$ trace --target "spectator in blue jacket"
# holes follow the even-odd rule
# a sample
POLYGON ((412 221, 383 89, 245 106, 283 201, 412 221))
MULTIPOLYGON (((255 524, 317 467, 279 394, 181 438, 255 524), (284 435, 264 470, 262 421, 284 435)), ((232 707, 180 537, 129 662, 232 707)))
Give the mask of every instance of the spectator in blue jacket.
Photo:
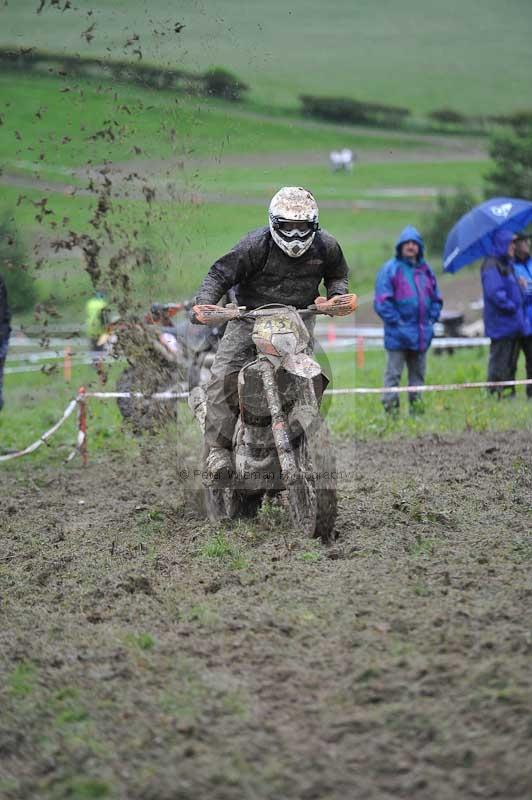
MULTIPOLYGON (((515 234, 507 230, 494 232, 492 239, 492 252, 483 262, 481 273, 484 301, 484 323, 486 335, 491 339, 488 369, 488 381, 510 381, 515 379, 519 341, 524 332, 523 297, 512 264, 515 248, 514 240, 515 234)), ((490 391, 501 396, 515 394, 515 387, 507 387, 501 390, 494 387, 490 391)))
MULTIPOLYGON (((515 238, 515 250, 513 266, 515 275, 520 286, 523 296, 524 332, 518 343, 517 358, 521 349, 525 357, 526 373, 527 379, 532 379, 532 260, 530 252, 530 236, 518 235, 515 238)), ((528 399, 532 399, 532 384, 526 387, 526 392, 528 399)))
MULTIPOLYGON (((407 367, 409 385, 420 386, 424 384, 426 368, 426 355, 432 339, 434 323, 438 320, 443 302, 434 273, 424 259, 424 242, 418 231, 413 226, 407 226, 401 233, 396 243, 395 257, 384 264, 378 272, 375 288, 374 310, 384 320, 384 343, 387 354, 387 363, 384 378, 384 387, 394 387, 399 385, 405 363, 407 367)), ((386 411, 396 413, 399 407, 399 394, 384 392, 382 401, 386 411)), ((411 414, 418 408, 419 394, 411 392, 409 396, 411 414)))

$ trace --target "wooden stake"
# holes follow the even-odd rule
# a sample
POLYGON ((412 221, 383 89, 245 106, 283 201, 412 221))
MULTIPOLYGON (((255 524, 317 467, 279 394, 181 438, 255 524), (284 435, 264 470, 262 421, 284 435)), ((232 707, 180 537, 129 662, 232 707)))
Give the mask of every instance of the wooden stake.
POLYGON ((357 368, 364 368, 365 362, 364 339, 362 336, 356 336, 356 362, 357 368))
POLYGON ((71 381, 72 373, 72 348, 69 346, 67 346, 64 351, 64 376, 65 382, 69 383, 71 381))

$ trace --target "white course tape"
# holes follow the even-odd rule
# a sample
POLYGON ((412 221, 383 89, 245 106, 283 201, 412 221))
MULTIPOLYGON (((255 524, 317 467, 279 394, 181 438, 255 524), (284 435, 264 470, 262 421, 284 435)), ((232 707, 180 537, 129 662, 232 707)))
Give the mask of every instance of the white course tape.
POLYGON ((144 398, 158 400, 185 399, 189 397, 189 392, 187 391, 177 393, 168 391, 153 394, 151 395, 146 395, 140 392, 85 392, 85 398, 96 398, 100 399, 113 398, 144 398))
POLYGON ((36 450, 52 436, 73 412, 77 404, 77 399, 73 399, 69 404, 65 410, 60 420, 46 432, 36 441, 24 449, 16 452, 4 455, 0 455, 0 462, 7 461, 30 453, 36 450))
MULTIPOLYGON (((16 366, 6 367, 4 371, 5 374, 11 374, 44 371, 48 367, 56 369, 58 365, 56 364, 45 364, 41 366, 33 364, 21 364, 16 366)), ((92 365, 95 359, 88 356, 73 357, 71 360, 71 366, 92 365)), ((105 359, 100 359, 101 361, 105 361, 105 359)))
MULTIPOLYGON (((499 388, 532 385, 532 378, 512 381, 456 383, 452 384, 433 384, 418 386, 381 387, 354 387, 334 389, 326 389, 324 394, 335 395, 364 394, 397 393, 441 391, 454 391, 464 389, 499 388)), ((170 391, 148 395, 138 392, 87 392, 85 397, 102 399, 111 398, 125 398, 130 397, 160 400, 187 399, 189 395, 188 391, 176 393, 170 391)))
MULTIPOLYGON (((69 355, 73 360, 81 358, 85 358, 94 354, 91 351, 85 350, 68 353, 52 350, 31 351, 15 353, 10 346, 10 351, 6 363, 27 361, 32 362, 36 362, 46 360, 55 360, 64 359, 65 355, 69 355)), ((101 356, 100 352, 96 351, 97 354, 101 356)))
MULTIPOLYGON (((358 344, 357 339, 363 340, 363 347, 366 349, 384 349, 384 340, 382 336, 372 336, 352 338, 337 337, 336 339, 330 341, 324 338, 318 339, 320 346, 325 351, 338 350, 354 350, 358 344)), ((432 340, 431 346, 431 350, 463 348, 485 347, 489 346, 491 339, 483 337, 440 337, 432 340)))
POLYGON ((499 388, 532 385, 532 379, 520 380, 492 382, 476 382, 457 384, 452 384, 412 386, 386 387, 368 387, 336 389, 327 389, 325 393, 333 395, 368 394, 395 393, 414 393, 436 391, 452 391, 464 389, 499 388))

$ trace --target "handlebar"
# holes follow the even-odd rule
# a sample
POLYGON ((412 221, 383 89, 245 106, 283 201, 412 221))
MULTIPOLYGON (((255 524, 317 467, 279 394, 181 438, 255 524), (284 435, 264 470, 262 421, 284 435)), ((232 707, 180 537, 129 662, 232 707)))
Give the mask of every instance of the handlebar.
MULTIPOLYGON (((242 312, 238 318, 256 319, 264 316, 268 316, 285 313, 287 308, 291 308, 293 307, 281 306, 283 307, 265 308, 255 309, 248 311, 244 308, 242 308, 242 312)), ((320 311, 316 305, 312 304, 304 309, 293 309, 303 318, 308 318, 325 312, 320 311)))
POLYGON ((231 320, 240 319, 252 319, 286 313, 286 309, 295 310, 303 319, 318 315, 335 316, 345 315, 355 310, 357 305, 357 296, 352 294, 340 295, 335 306, 329 306, 325 309, 314 303, 303 309, 297 309, 292 306, 273 304, 249 310, 245 307, 230 304, 224 307, 218 307, 214 310, 205 310, 203 314, 208 325, 222 324, 231 320))

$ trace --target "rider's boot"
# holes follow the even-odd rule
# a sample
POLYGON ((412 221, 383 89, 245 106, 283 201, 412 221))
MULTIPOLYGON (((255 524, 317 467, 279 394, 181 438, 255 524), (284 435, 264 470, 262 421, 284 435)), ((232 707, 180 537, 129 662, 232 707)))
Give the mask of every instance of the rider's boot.
POLYGON ((216 486, 220 487, 228 485, 230 483, 234 469, 232 454, 230 450, 219 446, 215 446, 210 449, 205 462, 206 472, 205 484, 209 486, 216 486))

